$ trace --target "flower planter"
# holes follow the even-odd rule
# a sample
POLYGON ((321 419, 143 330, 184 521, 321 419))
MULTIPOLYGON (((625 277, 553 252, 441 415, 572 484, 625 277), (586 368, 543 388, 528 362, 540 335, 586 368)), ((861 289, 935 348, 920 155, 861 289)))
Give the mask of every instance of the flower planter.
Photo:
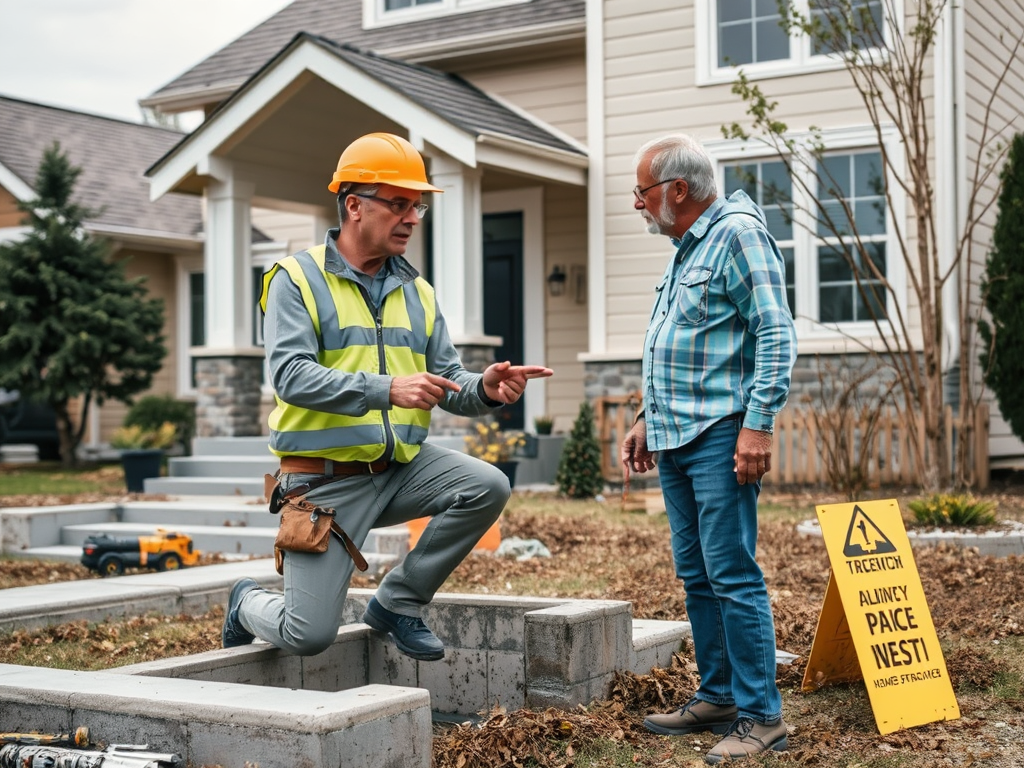
POLYGON ((125 477, 126 487, 129 492, 144 492, 144 482, 145 478, 160 477, 164 452, 160 449, 132 449, 122 451, 121 457, 125 477))
POLYGON ((515 484, 517 465, 518 467, 518 461, 500 461, 495 463, 492 465, 501 470, 505 474, 509 481, 510 487, 514 488, 515 484))

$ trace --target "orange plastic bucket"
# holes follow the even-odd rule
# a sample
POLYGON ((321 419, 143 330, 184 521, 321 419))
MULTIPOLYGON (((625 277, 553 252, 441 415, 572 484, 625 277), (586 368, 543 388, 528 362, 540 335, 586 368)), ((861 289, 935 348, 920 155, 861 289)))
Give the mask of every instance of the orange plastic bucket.
MULTIPOLYGON (((501 540, 500 530, 498 521, 496 521, 486 532, 473 549, 476 550, 495 551, 500 544, 501 540)), ((429 517, 415 519, 407 522, 407 526, 409 531, 409 546, 410 550, 415 546, 431 518, 429 517)))

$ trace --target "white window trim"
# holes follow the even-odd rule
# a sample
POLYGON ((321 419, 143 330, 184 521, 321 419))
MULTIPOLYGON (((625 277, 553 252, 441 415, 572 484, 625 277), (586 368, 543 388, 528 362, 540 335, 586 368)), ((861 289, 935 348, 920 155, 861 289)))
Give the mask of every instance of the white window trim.
MULTIPOLYGON (((695 45, 696 65, 695 80, 697 87, 734 83, 740 70, 751 80, 756 80, 839 70, 845 67, 840 54, 811 55, 811 40, 805 34, 791 39, 790 58, 742 65, 718 67, 717 0, 695 0, 695 45)), ((884 0, 882 6, 883 14, 890 5, 896 9, 897 23, 901 36, 905 30, 903 0, 884 0)), ((809 13, 809 0, 793 0, 802 14, 809 13)), ((888 41, 890 30, 887 24, 884 32, 888 41)))
POLYGON ((526 3, 532 0, 442 0, 422 6, 417 6, 385 11, 385 0, 363 0, 363 29, 370 29, 427 20, 444 16, 492 9, 496 7, 526 3))
POLYGON ((195 397, 197 393, 191 382, 191 316, 189 279, 191 274, 204 272, 204 260, 202 255, 190 255, 188 256, 178 256, 175 261, 177 305, 176 331, 177 339, 176 366, 176 382, 178 397, 195 397))
MULTIPOLYGON (((813 258, 815 235, 800 220, 808 221, 808 214, 800 211, 807 208, 808 200, 798 185, 793 188, 795 221, 793 227, 794 266, 798 271, 794 285, 797 308, 801 308, 795 322, 801 352, 835 347, 837 342, 851 338, 870 341, 877 338, 877 331, 873 322, 850 322, 826 325, 812 319, 818 317, 818 261, 813 258)), ((897 231, 905 233, 907 200, 896 183, 890 178, 891 205, 887 205, 887 278, 893 289, 887 297, 888 312, 893 313, 897 308, 906 316, 908 309, 906 267, 897 247, 897 231)), ((724 168, 725 163, 779 159, 773 149, 756 140, 748 142, 739 139, 705 142, 705 148, 717 167, 716 175, 720 195, 724 192, 724 168)), ((867 150, 878 147, 878 138, 874 126, 860 127, 821 131, 821 139, 828 152, 867 150)), ((896 168, 903 167, 906 158, 895 126, 884 126, 881 132, 883 143, 896 168)), ((799 147, 807 147, 813 137, 810 132, 795 132, 786 135, 799 147)), ((810 177, 811 170, 798 163, 796 170, 810 177)))

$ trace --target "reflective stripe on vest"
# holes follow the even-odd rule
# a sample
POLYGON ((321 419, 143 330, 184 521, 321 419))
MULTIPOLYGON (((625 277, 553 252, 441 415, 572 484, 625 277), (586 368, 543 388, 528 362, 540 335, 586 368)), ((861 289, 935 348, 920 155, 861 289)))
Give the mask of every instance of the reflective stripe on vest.
MULTIPOLYGON (((340 371, 382 373, 398 377, 426 371, 425 352, 435 321, 435 301, 432 287, 419 277, 391 291, 384 299, 379 340, 375 320, 358 284, 349 279, 325 272, 326 245, 283 259, 264 275, 261 305, 265 312, 270 279, 282 268, 298 287, 317 334, 319 346, 318 359, 321 365, 340 371), (383 370, 379 359, 383 350, 383 370)), ((301 408, 276 398, 277 405, 270 417, 270 447, 275 454, 314 456, 343 461, 373 461, 382 457, 387 446, 385 429, 390 427, 395 442, 394 459, 405 463, 415 456, 429 429, 431 411, 393 407, 386 412, 372 410, 361 416, 348 416, 301 408)))

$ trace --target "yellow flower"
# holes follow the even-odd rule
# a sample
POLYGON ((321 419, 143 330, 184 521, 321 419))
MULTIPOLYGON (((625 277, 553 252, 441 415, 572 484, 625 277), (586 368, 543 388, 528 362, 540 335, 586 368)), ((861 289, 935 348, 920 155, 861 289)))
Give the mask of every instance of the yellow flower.
POLYGON ((475 457, 492 464, 511 460, 517 448, 525 444, 525 437, 522 432, 502 432, 497 422, 486 424, 478 422, 474 426, 474 432, 465 436, 466 452, 475 457))

